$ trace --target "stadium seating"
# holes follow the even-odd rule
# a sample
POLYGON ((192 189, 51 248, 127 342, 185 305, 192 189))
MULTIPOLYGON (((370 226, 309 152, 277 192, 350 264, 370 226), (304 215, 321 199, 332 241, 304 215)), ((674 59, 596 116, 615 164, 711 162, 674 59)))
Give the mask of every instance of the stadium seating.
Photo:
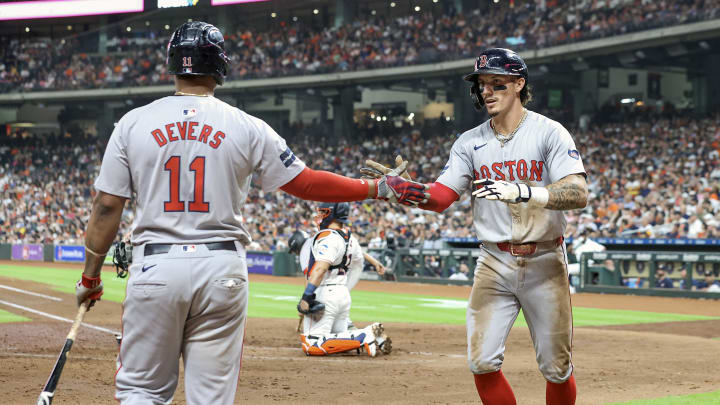
MULTIPOLYGON (((356 20, 340 27, 315 30, 298 22, 265 32, 242 30, 226 34, 229 54, 232 59, 230 80, 237 79, 349 71, 427 63, 473 57, 483 48, 494 46, 509 47, 518 50, 538 48, 720 17, 720 0, 646 1, 551 0, 542 3, 526 2, 513 8, 493 7, 482 11, 478 9, 444 15, 435 15, 431 13, 414 14, 392 19, 377 17, 356 20)), ((108 41, 108 54, 99 54, 96 49, 83 49, 78 40, 69 37, 60 41, 47 38, 21 39, 0 37, 0 91, 54 90, 140 86, 170 83, 172 78, 165 73, 165 46, 170 31, 161 31, 115 37, 108 41)))
MULTIPOLYGON (((585 210, 566 213, 569 223, 566 236, 576 236, 587 230, 591 236, 650 238, 720 238, 720 113, 704 119, 674 118, 643 119, 593 126, 586 130, 571 129, 585 162, 591 194, 589 205, 585 210)), ((89 141, 84 137, 39 139, 19 137, 0 148, 0 187, 4 197, 0 206, 0 238, 10 243, 81 243, 93 195, 92 183, 98 172, 104 146, 101 142, 89 141)), ((311 167, 356 176, 366 157, 389 163, 397 153, 409 160, 413 178, 422 182, 433 182, 446 161, 451 146, 458 134, 449 124, 429 119, 423 126, 401 128, 393 136, 368 135, 336 142, 318 135, 318 129, 295 126, 292 133, 284 134, 294 152, 311 167)), ((408 246, 421 246, 424 242, 449 237, 473 237, 469 195, 465 194, 445 212, 440 214, 378 202, 354 203, 351 216, 354 231, 363 244, 393 235, 398 243, 408 246)), ((245 209, 246 226, 254 238, 251 250, 273 250, 279 248, 295 229, 312 230, 312 203, 299 200, 282 192, 262 193, 258 187, 252 187, 245 209)), ((132 221, 132 206, 127 207, 119 235, 126 234, 132 221)))

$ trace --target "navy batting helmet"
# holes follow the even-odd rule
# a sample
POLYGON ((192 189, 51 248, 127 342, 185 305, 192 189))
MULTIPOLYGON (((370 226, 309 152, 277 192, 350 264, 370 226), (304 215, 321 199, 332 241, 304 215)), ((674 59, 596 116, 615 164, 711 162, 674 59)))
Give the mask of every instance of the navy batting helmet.
POLYGON ((223 85, 227 73, 229 59, 225 53, 223 36, 219 29, 212 25, 204 22, 194 21, 183 24, 173 33, 167 48, 167 57, 168 73, 181 76, 195 76, 208 75, 213 77, 218 85, 223 85))
POLYGON ((465 81, 469 81, 473 83, 470 90, 471 98, 476 109, 480 110, 484 107, 484 102, 481 95, 482 91, 479 87, 477 80, 477 76, 483 74, 490 74, 519 76, 524 78, 526 82, 523 90, 527 88, 528 74, 528 69, 526 64, 522 58, 515 52, 511 50, 503 48, 490 48, 483 51, 476 60, 473 72, 463 77, 465 81))
POLYGON ((346 202, 340 202, 338 203, 321 203, 317 209, 317 214, 315 217, 315 221, 319 228, 323 229, 328 227, 332 221, 336 221, 345 224, 348 222, 348 218, 350 211, 350 205, 346 202))
POLYGON ((300 251, 308 236, 302 231, 297 230, 291 236, 288 241, 288 253, 299 254, 300 251))

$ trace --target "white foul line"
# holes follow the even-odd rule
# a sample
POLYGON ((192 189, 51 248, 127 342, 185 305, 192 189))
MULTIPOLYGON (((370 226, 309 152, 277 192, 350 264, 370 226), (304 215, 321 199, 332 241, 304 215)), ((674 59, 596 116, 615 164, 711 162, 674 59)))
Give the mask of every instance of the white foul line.
POLYGON ((44 298, 55 301, 62 301, 62 299, 60 298, 47 295, 33 292, 16 288, 4 285, 0 285, 0 289, 1 288, 17 292, 44 298))
MULTIPOLYGON (((0 304, 2 304, 29 312, 33 313, 53 319, 73 324, 74 320, 54 315, 26 307, 9 302, 0 300, 0 304)), ((115 335, 119 335, 121 333, 110 329, 105 328, 89 324, 83 322, 82 325, 89 328, 108 333, 115 335)))
MULTIPOLYGON (((32 353, 12 352, 0 352, 0 357, 20 357, 43 358, 48 358, 50 359, 57 358, 57 355, 53 354, 36 354, 32 353)), ((106 361, 110 361, 115 359, 109 358, 103 358, 87 356, 80 356, 73 353, 69 354, 73 359, 83 360, 106 361)))

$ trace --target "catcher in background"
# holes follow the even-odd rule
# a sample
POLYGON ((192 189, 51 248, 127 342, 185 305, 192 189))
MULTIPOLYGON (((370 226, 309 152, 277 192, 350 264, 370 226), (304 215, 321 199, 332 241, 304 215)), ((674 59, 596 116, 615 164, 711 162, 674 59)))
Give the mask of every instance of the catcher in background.
MULTIPOLYGON (((347 288, 350 292, 356 286, 364 269, 365 261, 369 262, 374 268, 378 275, 383 276, 386 272, 386 267, 377 259, 365 252, 360 248, 362 252, 361 256, 356 255, 352 256, 349 266, 349 271, 347 275, 347 288)), ((308 235, 303 231, 298 230, 292 234, 288 241, 288 252, 299 256, 299 261, 304 255, 306 263, 308 261, 311 245, 311 241, 306 244, 308 240, 308 235), (304 253, 300 253, 304 248, 304 253)), ((303 331, 303 326, 304 315, 299 313, 300 319, 297 330, 298 333, 303 331)), ((357 329, 348 315, 348 330, 353 330, 357 329)), ((350 239, 354 245, 360 246, 355 236, 351 234, 350 239)), ((302 269, 307 273, 306 268, 302 269)))
MULTIPOLYGON (((348 330, 348 317, 351 305, 351 298, 347 284, 348 274, 354 263, 362 260, 363 254, 358 242, 351 234, 346 225, 350 208, 348 203, 321 203, 314 220, 320 231, 304 242, 300 254, 300 262, 307 279, 306 288, 300 301, 297 306, 299 312, 304 315, 302 333, 300 337, 303 351, 308 355, 324 355, 364 349, 369 356, 375 357, 379 351, 388 355, 391 350, 391 341, 385 334, 382 324, 374 323, 362 329, 348 330)), ((297 238, 289 243, 291 250, 296 250, 297 238)), ((363 271, 361 261, 359 271, 363 271)))

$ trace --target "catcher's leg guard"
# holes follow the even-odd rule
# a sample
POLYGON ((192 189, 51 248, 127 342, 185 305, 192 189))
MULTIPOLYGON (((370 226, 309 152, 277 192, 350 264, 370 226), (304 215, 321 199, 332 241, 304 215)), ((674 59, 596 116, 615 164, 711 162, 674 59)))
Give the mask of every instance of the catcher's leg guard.
MULTIPOLYGON (((346 352, 358 349, 364 345, 367 347, 367 339, 368 337, 366 333, 361 333, 357 335, 345 333, 328 336, 300 335, 303 350, 306 355, 325 355, 346 352)), ((374 344, 374 336, 372 341, 374 344)))

